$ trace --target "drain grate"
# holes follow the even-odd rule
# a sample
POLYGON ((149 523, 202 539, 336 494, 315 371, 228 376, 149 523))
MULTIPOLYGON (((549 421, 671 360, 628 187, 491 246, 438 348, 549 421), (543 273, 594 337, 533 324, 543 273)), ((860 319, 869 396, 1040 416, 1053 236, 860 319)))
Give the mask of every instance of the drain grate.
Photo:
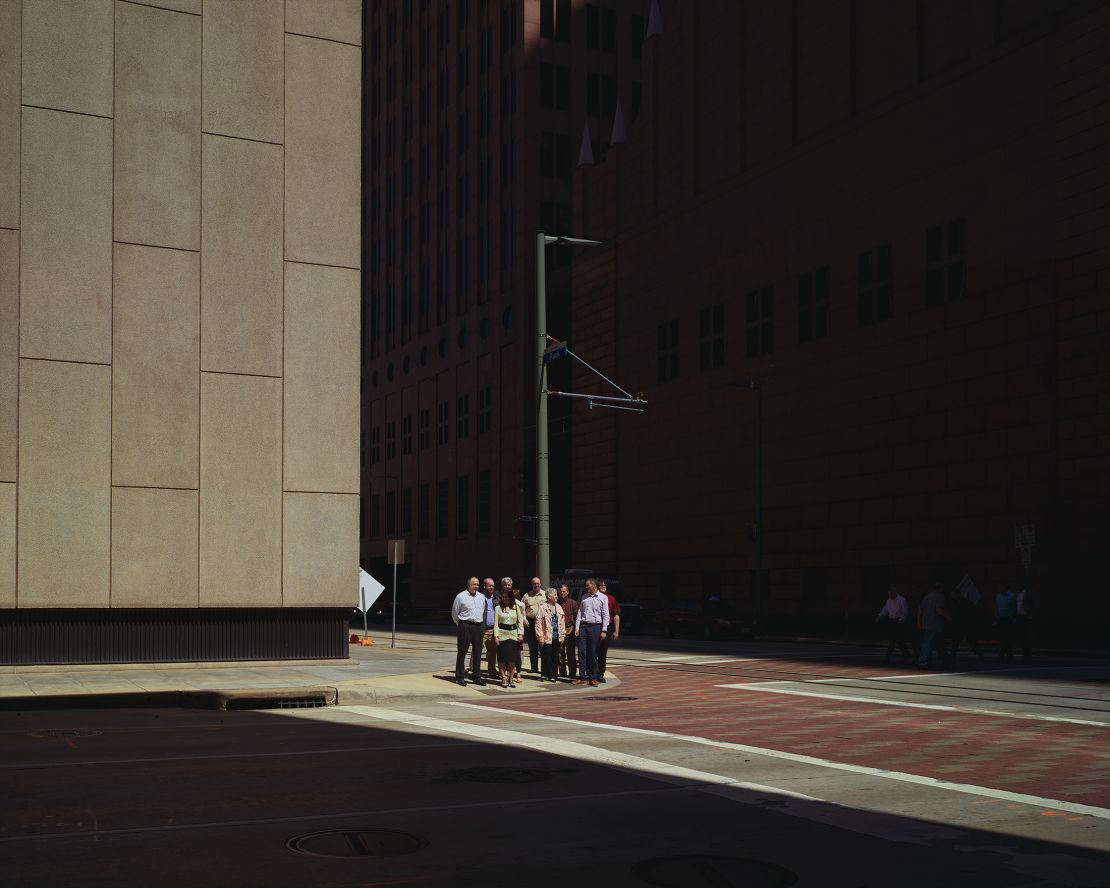
POLYGON ((419 835, 394 830, 377 829, 353 830, 349 829, 313 832, 294 836, 285 843, 290 850, 309 855, 325 857, 391 857, 414 853, 426 847, 427 841, 419 835))
POLYGON ((551 779, 553 772, 544 770, 524 768, 494 768, 477 767, 453 770, 447 776, 460 781, 502 784, 518 784, 542 782, 551 779))
POLYGON ((309 695, 309 696, 289 698, 270 698, 234 697, 226 701, 226 711, 245 710, 286 709, 321 708, 328 706, 328 702, 323 695, 309 695))
POLYGON ((633 864, 632 873, 647 883, 665 888, 698 888, 702 886, 717 888, 787 888, 797 883, 797 874, 773 863, 752 859, 720 855, 694 854, 649 859, 633 864))
POLYGON ((76 738, 96 736, 101 734, 102 732, 98 730, 88 729, 42 729, 30 732, 29 736, 37 738, 76 738))
POLYGON ((602 695, 600 696, 587 696, 582 699, 593 701, 616 702, 627 701, 633 701, 639 698, 632 696, 602 695))

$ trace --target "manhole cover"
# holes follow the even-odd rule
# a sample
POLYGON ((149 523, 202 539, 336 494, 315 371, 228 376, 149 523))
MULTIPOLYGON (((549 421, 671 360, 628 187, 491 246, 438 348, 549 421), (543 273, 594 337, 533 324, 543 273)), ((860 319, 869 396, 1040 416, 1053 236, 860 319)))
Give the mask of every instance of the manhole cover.
POLYGON ((638 698, 631 696, 602 695, 600 696, 589 696, 584 698, 585 700, 610 702, 633 701, 638 698))
POLYGON ((524 768, 486 768, 479 767, 453 770, 447 775, 454 779, 472 782, 507 784, 518 784, 540 782, 551 779, 552 773, 548 771, 524 768))
POLYGON ((286 844, 289 849, 306 854, 325 857, 391 857, 413 853, 425 847, 427 843, 422 837, 405 832, 383 829, 367 829, 363 830, 331 830, 302 834, 289 839, 286 844))
POLYGON ((95 736, 100 735, 102 732, 98 730, 88 729, 43 729, 30 732, 30 736, 37 738, 51 738, 55 737, 66 738, 75 738, 95 736))
POLYGON ((681 855, 644 860, 633 865, 632 873, 649 884, 671 888, 697 888, 701 886, 712 886, 718 888, 787 888, 797 882, 796 873, 774 864, 752 859, 719 855, 681 855))

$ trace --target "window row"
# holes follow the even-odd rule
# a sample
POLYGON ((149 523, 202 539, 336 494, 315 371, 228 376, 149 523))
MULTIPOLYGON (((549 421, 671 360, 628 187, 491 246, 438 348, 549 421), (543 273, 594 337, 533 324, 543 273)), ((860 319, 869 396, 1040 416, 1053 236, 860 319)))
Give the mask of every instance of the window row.
MULTIPOLYGON (((411 456, 415 448, 422 452, 431 449, 432 412, 430 407, 420 409, 417 414, 417 429, 414 437, 413 415, 402 415, 400 425, 400 451, 402 456, 411 456)), ((451 442, 451 400, 442 400, 435 406, 436 446, 444 446, 451 442)), ((478 388, 477 434, 486 434, 491 431, 493 405, 492 386, 478 388)), ((467 440, 470 436, 470 394, 457 396, 454 428, 457 441, 467 440)), ((397 457, 397 420, 389 420, 384 425, 384 457, 387 462, 397 457)), ((378 465, 383 461, 383 444, 382 426, 374 426, 370 431, 370 465, 378 465)), ((365 450, 365 436, 363 436, 363 449, 365 450)))
MULTIPOLYGON (((944 224, 931 227, 926 234, 926 304, 934 306, 964 300, 967 295, 967 281, 964 218, 956 218, 944 224)), ((892 244, 884 243, 859 254, 857 258, 856 294, 858 327, 870 326, 892 317, 894 305, 894 260, 892 244)), ((829 266, 800 273, 797 282, 797 307, 798 341, 803 344, 831 337, 831 291, 829 266)), ((775 286, 770 285, 744 292, 741 303, 743 313, 744 355, 749 358, 773 353, 775 348, 775 286)), ((699 317, 699 371, 711 370, 724 365, 725 323, 724 303, 702 308, 699 317)), ((674 317, 657 326, 657 382, 676 380, 680 373, 680 320, 674 317)))
MULTIPOLYGON (((396 490, 386 490, 383 494, 375 493, 370 496, 368 509, 364 498, 360 498, 360 539, 367 537, 373 539, 382 537, 393 538, 399 533, 404 536, 415 532, 419 541, 431 540, 432 533, 432 484, 424 483, 413 487, 402 487, 399 499, 396 490)), ((455 534, 458 538, 470 535, 472 516, 479 536, 492 532, 492 476, 489 470, 479 472, 477 476, 475 509, 472 515, 471 480, 466 474, 454 478, 455 500, 454 508, 455 534)), ((435 538, 444 539, 450 535, 451 505, 451 480, 441 479, 435 483, 435 538)), ((395 480, 387 476, 386 481, 395 480)))

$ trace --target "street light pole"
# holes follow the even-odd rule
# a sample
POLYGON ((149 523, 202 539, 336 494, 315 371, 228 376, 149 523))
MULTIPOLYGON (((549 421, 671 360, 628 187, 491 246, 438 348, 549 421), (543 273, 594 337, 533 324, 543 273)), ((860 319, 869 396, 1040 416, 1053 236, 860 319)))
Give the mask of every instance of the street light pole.
POLYGON ((600 246, 603 242, 589 239, 550 235, 540 230, 536 236, 536 380, 537 402, 536 447, 536 539, 537 546, 536 573, 542 583, 547 584, 551 582, 550 561, 550 508, 548 418, 548 393, 544 384, 544 354, 548 343, 546 315, 546 269, 545 258, 546 246, 556 243, 565 246, 600 246))
POLYGON ((537 397, 536 450, 536 480, 537 488, 536 519, 536 536, 537 548, 536 571, 543 584, 550 584, 550 502, 549 479, 548 404, 546 387, 543 382, 544 366, 544 352, 547 344, 546 315, 546 277, 545 256, 547 244, 555 240, 541 231, 536 235, 536 385, 537 397))

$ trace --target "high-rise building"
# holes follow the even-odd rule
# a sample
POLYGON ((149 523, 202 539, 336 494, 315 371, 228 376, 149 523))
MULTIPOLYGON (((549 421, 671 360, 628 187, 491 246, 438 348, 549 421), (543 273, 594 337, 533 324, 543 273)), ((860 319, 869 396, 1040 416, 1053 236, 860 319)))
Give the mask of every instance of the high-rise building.
MULTIPOLYGON (((568 0, 459 0, 373 0, 365 6, 362 381, 362 565, 383 576, 387 539, 405 538, 407 562, 400 573, 414 604, 428 608, 448 601, 470 574, 531 576, 535 568, 534 524, 535 502, 535 235, 538 230, 568 234, 573 220, 572 179, 584 148, 600 162, 610 140, 618 99, 628 121, 638 113, 643 2, 572 3, 568 0)), ((552 404, 552 474, 565 482, 552 488, 552 564, 568 567, 572 503, 569 496, 571 421, 567 405, 552 404)), ((552 247, 548 253, 549 333, 560 338, 570 335, 570 255, 552 247)), ((553 366, 554 380, 569 379, 569 367, 553 366)))
POLYGON ((357 587, 359 202, 361 1, 202 0, 6 0, 0 3, 0 663, 37 663, 347 657, 346 629, 357 587))
POLYGON ((573 269, 574 346, 651 402, 645 416, 593 412, 576 420, 572 494, 575 560, 619 572, 625 588, 655 603, 717 596, 750 617, 760 604, 765 624, 858 627, 871 621, 892 581, 914 596, 934 579, 953 587, 967 571, 989 600, 1000 584, 1037 582, 1039 616, 1097 638, 1110 613, 1100 590, 1110 526, 1110 352, 1105 345, 1110 312, 1110 165, 1110 5, 1072 0, 1043 3, 801 2, 789 3, 667 3, 643 51, 643 108, 626 142, 575 179, 575 224, 611 246, 584 254, 573 269))

